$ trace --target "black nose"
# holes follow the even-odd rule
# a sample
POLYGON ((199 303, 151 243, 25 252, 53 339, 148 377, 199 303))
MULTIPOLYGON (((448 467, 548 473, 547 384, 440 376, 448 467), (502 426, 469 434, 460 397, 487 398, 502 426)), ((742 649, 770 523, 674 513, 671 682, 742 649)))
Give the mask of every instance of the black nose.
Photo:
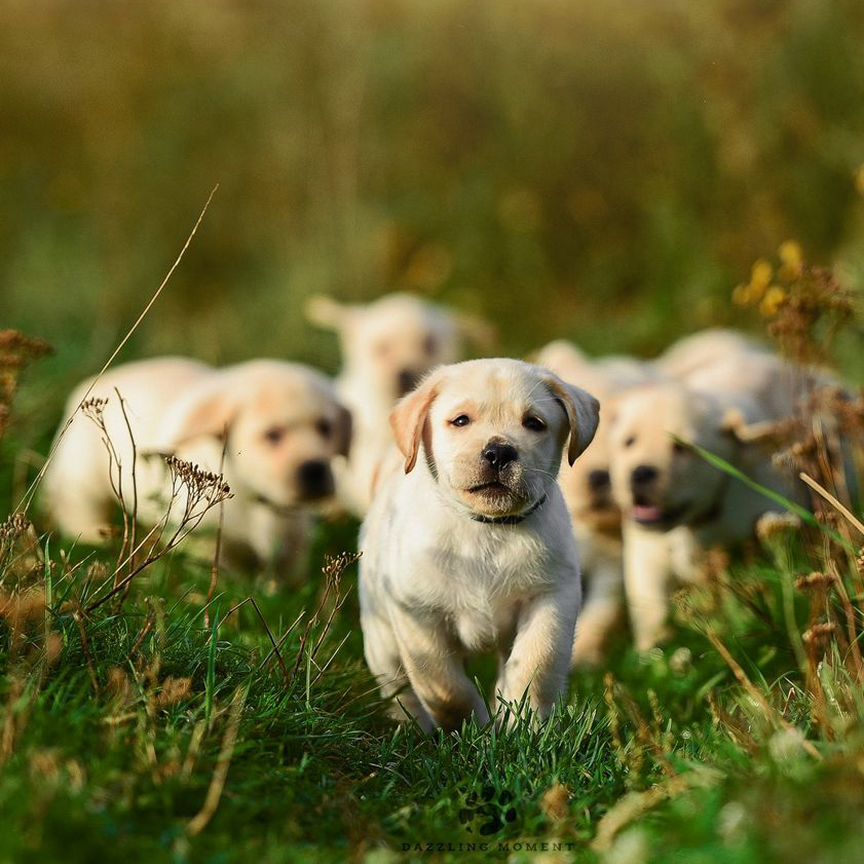
POLYGON ((397 381, 400 395, 404 395, 413 390, 419 382, 421 376, 416 371, 408 369, 399 370, 397 381))
POLYGON ((633 471, 631 477, 632 484, 635 486, 643 486, 655 480, 658 475, 658 471, 655 467, 647 465, 638 465, 633 471))
POLYGON ((514 447, 508 444, 500 443, 491 443, 486 446, 482 453, 482 457, 493 467, 500 471, 507 465, 518 460, 518 452, 514 447))
POLYGON ((610 475, 607 470, 598 469, 591 471, 588 475, 587 481, 589 489, 594 492, 598 492, 608 488, 611 484, 610 475))
POLYGON ((311 460, 301 464, 298 470, 298 476, 299 484, 302 494, 307 497, 322 497, 332 494, 334 487, 333 476, 329 464, 322 460, 311 460))

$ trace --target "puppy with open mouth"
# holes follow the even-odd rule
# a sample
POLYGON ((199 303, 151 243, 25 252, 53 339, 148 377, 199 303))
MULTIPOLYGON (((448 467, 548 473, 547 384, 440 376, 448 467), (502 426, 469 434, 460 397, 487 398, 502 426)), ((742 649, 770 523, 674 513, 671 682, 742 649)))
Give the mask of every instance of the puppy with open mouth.
POLYGON ((716 547, 728 548, 756 536, 757 522, 768 513, 782 512, 782 508, 704 460, 693 445, 715 454, 742 471, 748 478, 793 500, 805 500, 792 473, 773 463, 769 445, 740 438, 742 425, 756 425, 770 420, 764 401, 746 393, 698 390, 678 382, 663 382, 632 390, 617 400, 610 436, 611 472, 614 493, 623 515, 625 589, 636 648, 648 650, 664 639, 672 584, 705 582, 706 551, 716 547))
POLYGON ((565 440, 571 465, 592 440, 599 420, 599 403, 585 391, 563 382, 550 371, 509 358, 471 361, 438 368, 392 410, 391 422, 402 461, 383 476, 360 536, 360 597, 365 656, 385 698, 394 698, 393 713, 398 719, 415 718, 424 730, 455 729, 473 713, 481 724, 490 720, 485 701, 463 669, 466 655, 497 649, 500 666, 495 696, 509 705, 526 700, 539 718, 545 718, 566 686, 575 622, 582 601, 578 555, 565 504, 556 480, 565 440))

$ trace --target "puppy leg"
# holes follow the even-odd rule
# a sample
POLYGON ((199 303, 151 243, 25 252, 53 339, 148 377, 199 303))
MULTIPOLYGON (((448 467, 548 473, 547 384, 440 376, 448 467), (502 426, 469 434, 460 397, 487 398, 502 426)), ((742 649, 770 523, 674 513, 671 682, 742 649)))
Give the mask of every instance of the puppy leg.
POLYGON ((610 634, 621 621, 623 614, 623 573, 619 562, 603 561, 598 564, 586 583, 587 590, 585 604, 577 620, 571 663, 575 666, 597 666, 603 661, 607 641, 610 634))
POLYGON ((663 533, 650 533, 631 525, 624 525, 624 573, 627 604, 636 647, 640 651, 650 650, 667 636, 668 601, 670 570, 668 539, 663 533))
POLYGON ((364 637, 364 652, 368 667, 378 682, 382 699, 391 700, 388 712, 391 717, 399 723, 414 718, 425 732, 431 732, 435 726, 414 691, 400 661, 396 639, 388 622, 377 615, 361 615, 361 621, 364 637))
POLYGON ((519 704, 527 693, 529 705, 540 719, 545 719, 549 714, 555 701, 566 691, 574 631, 580 600, 580 591, 570 591, 543 595, 530 602, 520 613, 516 637, 499 682, 497 696, 507 704, 519 704))
POLYGON ((466 675, 462 660, 445 633, 401 611, 391 612, 391 621, 402 665, 419 702, 432 722, 432 727, 439 727, 449 731, 455 730, 473 713, 481 726, 489 722, 489 714, 482 697, 474 684, 466 675))

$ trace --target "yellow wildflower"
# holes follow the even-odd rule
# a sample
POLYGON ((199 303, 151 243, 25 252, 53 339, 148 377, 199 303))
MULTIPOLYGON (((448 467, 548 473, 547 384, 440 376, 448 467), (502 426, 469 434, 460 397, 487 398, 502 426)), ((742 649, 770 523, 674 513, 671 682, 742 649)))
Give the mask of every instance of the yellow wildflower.
POLYGON ((760 314, 767 318, 775 316, 786 301, 788 296, 786 290, 777 285, 773 285, 768 288, 763 297, 759 307, 760 314))
POLYGON ((771 264, 765 259, 759 259, 752 265, 750 284, 760 296, 770 284, 773 277, 773 269, 771 264))
POLYGON ((784 281, 789 282, 793 282, 799 279, 803 272, 803 255, 801 247, 796 241, 788 240, 781 245, 778 252, 781 262, 781 266, 779 269, 779 277, 784 281))
POLYGON ((751 285, 749 284, 740 284, 733 289, 732 300, 735 305, 746 307, 752 305, 754 301, 751 285))

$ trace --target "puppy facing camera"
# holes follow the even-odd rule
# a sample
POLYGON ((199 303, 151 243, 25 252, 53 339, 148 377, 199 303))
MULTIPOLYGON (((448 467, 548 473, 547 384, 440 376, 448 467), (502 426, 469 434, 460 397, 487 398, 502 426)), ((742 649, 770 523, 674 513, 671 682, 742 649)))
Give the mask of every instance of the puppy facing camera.
MULTIPOLYGON (((170 524, 183 516, 185 490, 177 489, 162 457, 168 454, 223 477, 232 494, 222 504, 223 551, 240 559, 250 556, 257 562, 291 574, 304 562, 313 511, 333 496, 335 486, 331 465, 334 456, 348 454, 351 436, 350 414, 339 402, 327 377, 303 365, 271 360, 257 360, 218 370, 185 358, 161 358, 120 366, 94 382, 86 381, 69 398, 61 431, 44 479, 45 503, 54 522, 65 535, 91 543, 101 543, 108 532, 118 495, 143 524, 151 527, 167 517, 170 524), (104 400, 100 408, 100 427, 79 410, 86 393, 90 399, 104 400)), ((195 523, 196 533, 215 531, 221 517, 214 507, 195 523)))
POLYGON ((541 368, 508 358, 470 361, 438 368, 393 409, 391 420, 398 451, 393 453, 361 531, 360 594, 366 660, 398 719, 414 718, 425 730, 457 728, 472 713, 482 724, 490 720, 486 703, 464 671, 463 656, 484 651, 498 651, 499 671, 493 703, 519 704, 524 697, 539 718, 546 717, 566 686, 575 624, 581 601, 578 552, 557 477, 563 451, 571 465, 592 441, 599 419, 599 405, 594 397, 541 368))

